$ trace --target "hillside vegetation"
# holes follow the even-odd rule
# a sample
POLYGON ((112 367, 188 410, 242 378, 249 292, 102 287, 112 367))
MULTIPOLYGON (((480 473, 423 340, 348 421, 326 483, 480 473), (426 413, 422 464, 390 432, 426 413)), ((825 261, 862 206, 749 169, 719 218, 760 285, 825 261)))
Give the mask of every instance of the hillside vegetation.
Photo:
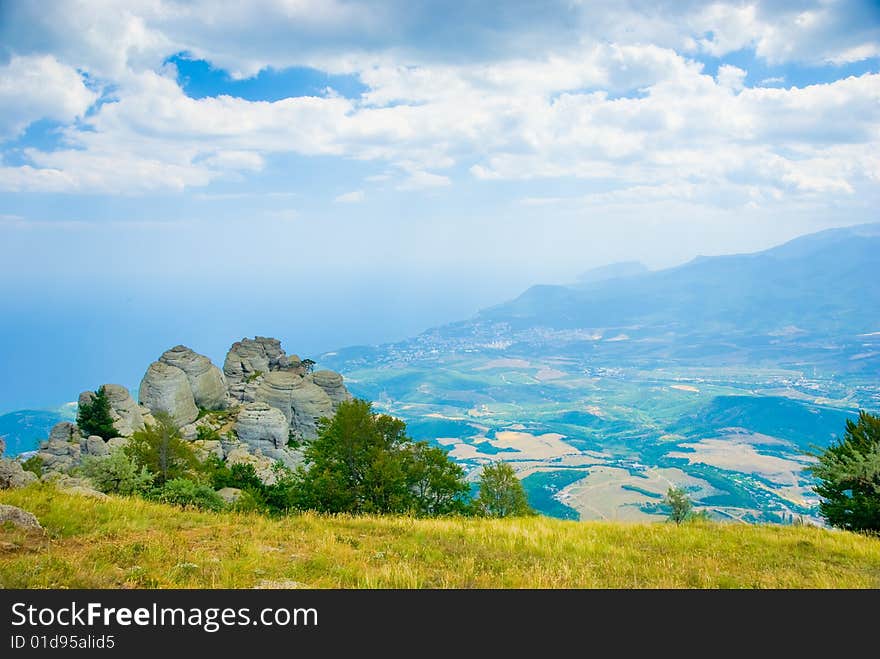
POLYGON ((45 528, 47 536, 27 535, 10 527, 0 529, 0 588, 252 588, 256 587, 373 588, 880 588, 880 539, 811 527, 763 526, 701 522, 677 525, 660 523, 571 522, 541 517, 506 519, 417 519, 398 517, 300 515, 276 519, 257 514, 199 512, 133 498, 98 499, 59 492, 47 484, 0 492, 0 502, 33 511, 45 528))

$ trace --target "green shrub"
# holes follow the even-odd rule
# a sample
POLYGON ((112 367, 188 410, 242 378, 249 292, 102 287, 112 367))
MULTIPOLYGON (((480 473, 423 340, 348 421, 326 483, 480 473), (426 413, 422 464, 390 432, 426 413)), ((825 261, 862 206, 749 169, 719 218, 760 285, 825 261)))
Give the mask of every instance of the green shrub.
POLYGON ((38 455, 34 455, 21 463, 23 470, 28 471, 34 474, 39 478, 42 474, 42 470, 44 462, 43 458, 38 455))
POLYGON ((128 455, 121 449, 115 449, 109 455, 100 457, 92 456, 86 456, 82 462, 82 468, 84 473, 94 484, 96 488, 103 492, 124 495, 143 494, 148 491, 154 480, 154 475, 148 471, 146 467, 140 466, 128 455))
POLYGON ((225 507, 225 501, 209 486, 184 478, 175 478, 165 482, 158 494, 158 500, 183 507, 194 507, 206 510, 220 511, 225 507))
POLYGON ((202 425, 197 427, 197 440, 206 441, 220 441, 221 438, 217 430, 214 429, 207 426, 202 425))

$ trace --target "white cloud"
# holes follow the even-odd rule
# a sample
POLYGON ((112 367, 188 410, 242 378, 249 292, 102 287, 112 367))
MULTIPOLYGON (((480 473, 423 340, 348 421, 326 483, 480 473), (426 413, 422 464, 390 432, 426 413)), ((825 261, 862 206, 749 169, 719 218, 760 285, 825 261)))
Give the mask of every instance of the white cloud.
POLYGON ((363 190, 357 190, 338 195, 334 198, 334 202, 341 203, 358 203, 363 202, 365 198, 365 194, 363 190))
POLYGON ((430 188, 444 187, 451 184, 451 179, 445 176, 423 171, 413 171, 404 182, 396 188, 400 190, 414 190, 430 188))
POLYGON ((98 99, 98 94, 86 87, 80 74, 74 69, 57 61, 52 55, 37 56, 13 56, 8 63, 0 68, 0 139, 14 137, 23 132, 30 123, 42 119, 50 119, 62 122, 71 122, 83 116, 88 109, 98 99))
POLYGON ((747 71, 732 65, 721 65, 718 70, 716 77, 717 81, 720 86, 724 87, 736 92, 744 88, 744 82, 747 75, 747 71))
MULTIPOLYGON (((802 88, 746 87, 746 70, 724 63, 713 78, 691 56, 704 52, 717 56, 750 47, 770 61, 848 61, 872 55, 878 34, 844 14, 855 4, 807 3, 796 11, 780 3, 678 3, 635 15, 621 3, 563 3, 557 16, 534 16, 518 5, 511 8, 509 35, 500 41, 492 36, 493 14, 473 6, 477 18, 460 26, 462 57, 449 57, 453 43, 423 43, 410 33, 424 16, 421 8, 394 4, 261 0, 255 4, 226 3, 206 21, 204 4, 143 0, 89 12, 61 3, 55 13, 14 6, 9 31, 26 18, 34 27, 29 34, 0 31, 11 47, 30 54, 14 56, 0 72, 0 107, 8 135, 42 116, 86 126, 66 128, 61 151, 24 150, 27 165, 3 167, 0 187, 7 190, 94 191, 116 194, 185 189, 261 172, 273 154, 323 155, 375 162, 382 172, 366 178, 368 182, 396 180, 401 191, 452 185, 451 177, 440 173, 457 165, 479 180, 531 180, 553 178, 600 180, 617 191, 728 204, 731 197, 847 196, 876 183, 880 112, 880 75, 865 75, 802 88), (355 72, 369 89, 361 100, 332 95, 258 102, 227 96, 188 98, 162 61, 183 49, 242 76, 264 67, 312 64, 325 70, 355 72), (74 67, 92 72, 113 88, 114 98, 84 116, 97 98, 74 67), (529 35, 528 57, 516 41, 529 35), (49 43, 53 54, 36 54, 49 43)), ((337 196, 339 202, 361 201, 363 190, 337 196)), ((626 195, 616 191, 603 199, 609 203, 626 195)))

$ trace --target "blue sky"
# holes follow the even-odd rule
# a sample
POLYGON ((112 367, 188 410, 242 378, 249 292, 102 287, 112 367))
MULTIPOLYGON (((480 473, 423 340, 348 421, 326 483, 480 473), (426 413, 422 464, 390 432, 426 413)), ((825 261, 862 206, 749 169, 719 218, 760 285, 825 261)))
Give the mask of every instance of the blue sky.
POLYGON ((635 258, 655 268, 681 263, 697 255, 756 250, 822 228, 877 221, 880 183, 880 10, 875 2, 461 2, 259 0, 251 3, 151 0, 117 3, 57 1, 49 12, 36 3, 13 0, 0 4, 0 290, 10 317, 1 338, 23 348, 5 365, 12 370, 60 368, 57 357, 33 357, 77 352, 56 386, 37 393, 42 375, 20 393, 0 389, 0 410, 66 399, 61 392, 104 376, 136 384, 142 354, 159 353, 178 335, 221 360, 224 346, 248 333, 280 333, 292 351, 310 352, 401 337, 512 296, 533 283, 570 281, 589 267, 635 258), (135 351, 118 334, 139 337, 135 351), (193 318, 213 313, 210 324, 193 318))

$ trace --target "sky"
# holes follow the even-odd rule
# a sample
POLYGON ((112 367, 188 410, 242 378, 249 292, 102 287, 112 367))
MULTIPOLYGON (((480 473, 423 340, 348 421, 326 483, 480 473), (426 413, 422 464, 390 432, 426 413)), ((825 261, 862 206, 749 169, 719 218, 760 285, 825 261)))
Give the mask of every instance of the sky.
POLYGON ((876 1, 822 0, 757 2, 651 1, 480 2, 295 0, 215 1, 0 0, 0 330, 6 372, 20 375, 0 388, 0 410, 57 405, 106 380, 135 386, 148 362, 181 341, 219 361, 232 341, 256 334, 280 336, 290 352, 314 354, 337 347, 399 339, 514 296, 531 284, 573 281, 585 269, 621 260, 639 260, 652 268, 668 267, 701 255, 753 251, 824 228, 876 221, 880 197, 880 6, 876 1))

